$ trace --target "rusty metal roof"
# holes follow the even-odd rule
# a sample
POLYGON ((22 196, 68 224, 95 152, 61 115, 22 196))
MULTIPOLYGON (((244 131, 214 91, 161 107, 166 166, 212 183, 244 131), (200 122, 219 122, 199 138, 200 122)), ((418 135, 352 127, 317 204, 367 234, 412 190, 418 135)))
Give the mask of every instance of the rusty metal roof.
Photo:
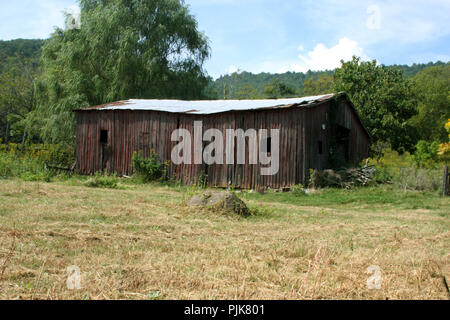
POLYGON ((281 99, 249 100, 202 100, 194 101, 172 100, 153 100, 133 99, 109 103, 103 105, 91 107, 83 110, 142 110, 161 111, 174 113, 207 114, 221 113, 231 111, 242 111, 262 109, 270 109, 288 107, 296 105, 309 105, 329 100, 340 94, 328 94, 324 95, 297 98, 281 99))

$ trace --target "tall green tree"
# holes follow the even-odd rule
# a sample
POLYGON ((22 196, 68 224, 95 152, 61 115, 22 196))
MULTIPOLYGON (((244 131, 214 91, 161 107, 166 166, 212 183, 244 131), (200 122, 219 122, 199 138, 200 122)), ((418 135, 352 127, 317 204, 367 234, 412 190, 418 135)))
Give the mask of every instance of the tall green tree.
POLYGON ((333 87, 333 83, 334 79, 332 75, 326 74, 321 74, 316 77, 305 80, 304 85, 304 95, 307 96, 311 96, 325 94, 332 93, 333 87))
POLYGON ((265 94, 267 98, 273 99, 280 98, 291 97, 295 95, 296 93, 294 89, 287 85, 283 82, 276 78, 272 81, 272 83, 264 87, 264 94, 265 94))
POLYGON ((447 133, 444 127, 447 121, 450 117, 450 64, 435 66, 427 68, 418 73, 413 79, 419 102, 418 107, 418 114, 413 118, 412 122, 417 129, 421 133, 421 138, 429 142, 436 141, 443 142, 447 140, 447 133))
POLYGON ((81 27, 67 30, 57 29, 43 47, 42 60, 43 74, 37 86, 38 109, 34 116, 43 120, 42 136, 44 141, 74 143, 74 116, 72 110, 128 98, 172 98, 189 99, 200 98, 208 81, 202 64, 209 56, 210 51, 207 38, 198 29, 197 23, 182 0, 80 0, 81 16, 81 27))
POLYGON ((370 134, 375 142, 380 141, 385 141, 390 143, 395 150, 413 150, 417 139, 414 129, 411 125, 411 118, 417 113, 416 108, 417 101, 416 101, 412 83, 403 77, 402 71, 397 68, 389 67, 377 64, 376 60, 366 62, 357 57, 353 57, 352 61, 346 62, 341 61, 341 67, 335 70, 334 81, 334 92, 345 91, 353 102, 370 134))
POLYGON ((247 84, 238 88, 235 94, 235 98, 240 100, 251 99, 261 99, 264 97, 258 92, 259 91, 252 86, 247 84))
POLYGON ((0 127, 2 130, 2 139, 4 143, 12 142, 21 142, 23 147, 29 131, 30 124, 27 121, 27 115, 35 109, 35 79, 38 73, 38 67, 34 60, 30 58, 16 57, 10 57, 3 62, 3 70, 0 74, 0 127))

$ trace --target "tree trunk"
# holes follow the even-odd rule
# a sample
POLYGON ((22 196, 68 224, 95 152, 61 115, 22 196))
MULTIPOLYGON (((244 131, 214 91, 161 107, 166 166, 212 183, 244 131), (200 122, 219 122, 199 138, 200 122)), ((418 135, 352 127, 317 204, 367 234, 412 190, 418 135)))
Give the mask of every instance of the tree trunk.
POLYGON ((8 144, 9 140, 9 138, 10 124, 8 120, 6 123, 5 137, 4 142, 6 144, 8 144))
POLYGON ((21 148, 21 152, 24 152, 26 137, 27 139, 27 133, 28 132, 24 131, 22 139, 21 148))
POLYGON ((448 166, 446 166, 444 167, 443 180, 443 188, 442 195, 445 196, 443 197, 448 196, 449 190, 449 177, 448 166))

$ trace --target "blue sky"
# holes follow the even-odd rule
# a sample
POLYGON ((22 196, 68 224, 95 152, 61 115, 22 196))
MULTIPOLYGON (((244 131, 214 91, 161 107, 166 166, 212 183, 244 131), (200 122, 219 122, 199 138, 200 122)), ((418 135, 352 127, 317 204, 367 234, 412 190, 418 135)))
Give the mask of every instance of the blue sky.
MULTIPOLYGON (((197 19, 200 30, 206 34, 210 41, 212 55, 205 66, 209 74, 214 77, 239 70, 255 72, 272 72, 299 71, 332 69, 338 65, 340 59, 348 59, 354 54, 367 59, 375 59, 384 64, 408 64, 441 60, 450 61, 450 0, 431 0, 425 1, 411 0, 383 1, 329 0, 186 0, 191 12, 197 19)), ((77 0, 22 0, 22 1, 0 1, 0 40, 8 40, 18 38, 47 38, 55 26, 64 27, 63 10, 76 10, 77 0)))

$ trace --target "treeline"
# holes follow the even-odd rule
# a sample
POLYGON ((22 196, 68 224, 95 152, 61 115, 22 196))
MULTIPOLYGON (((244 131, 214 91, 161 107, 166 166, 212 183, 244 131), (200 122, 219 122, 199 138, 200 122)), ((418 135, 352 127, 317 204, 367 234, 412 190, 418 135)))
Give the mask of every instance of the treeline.
MULTIPOLYGON (((301 96, 328 93, 332 91, 334 70, 328 70, 326 71, 309 71, 305 73, 297 72, 289 72, 277 74, 265 73, 254 74, 250 72, 242 71, 238 71, 231 74, 224 75, 215 80, 210 82, 206 90, 208 97, 212 99, 253 99, 276 98, 294 96, 301 96)), ((432 67, 449 65, 438 60, 437 62, 422 63, 409 65, 392 65, 391 67, 401 71, 404 78, 411 79, 423 70, 432 67)))
POLYGON ((44 43, 44 40, 34 39, 15 39, 17 40, 5 41, 0 40, 0 71, 2 72, 10 67, 13 63, 25 62, 30 60, 37 64, 41 53, 41 49, 44 43))
POLYGON ((276 97, 297 96, 301 96, 305 94, 305 81, 316 79, 319 77, 331 77, 334 71, 321 71, 317 72, 309 71, 305 73, 289 72, 278 74, 265 73, 255 74, 244 71, 242 72, 236 72, 232 74, 222 76, 215 81, 211 81, 207 89, 210 98, 217 99, 252 99, 276 97))
POLYGON ((238 72, 212 80, 203 68, 205 60, 211 56, 207 37, 198 30, 197 23, 183 2, 160 0, 112 1, 80 0, 82 28, 78 29, 56 29, 48 40, 26 40, 0 41, 0 138, 3 143, 16 142, 24 146, 27 141, 71 145, 75 143, 74 109, 131 98, 154 99, 249 99, 278 98, 321 94, 344 91, 348 93, 372 137, 373 145, 388 145, 400 152, 421 150, 426 153, 437 154, 437 145, 449 141, 444 125, 450 117, 450 63, 441 62, 422 64, 385 66, 373 61, 362 61, 355 56, 352 61, 344 62, 336 70, 304 73, 289 72, 281 74, 238 72))

